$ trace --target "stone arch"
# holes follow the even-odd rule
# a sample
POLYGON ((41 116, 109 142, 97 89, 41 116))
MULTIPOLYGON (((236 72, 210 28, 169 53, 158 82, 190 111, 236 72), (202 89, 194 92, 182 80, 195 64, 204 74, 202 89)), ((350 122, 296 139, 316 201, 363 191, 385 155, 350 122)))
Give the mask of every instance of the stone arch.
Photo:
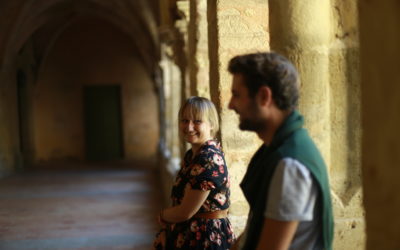
POLYGON ((47 28, 47 31, 52 33, 51 39, 54 40, 63 28, 75 19, 80 17, 89 15, 105 19, 117 26, 121 30, 130 36, 139 54, 149 73, 153 73, 155 62, 160 57, 157 49, 158 43, 158 37, 154 14, 151 10, 149 5, 142 1, 134 1, 133 3, 126 1, 98 1, 94 0, 82 1, 74 1, 61 0, 52 2, 44 1, 26 1, 17 8, 9 22, 9 32, 4 36, 5 40, 0 43, 0 54, 3 58, 2 65, 10 65, 14 57, 30 37, 41 28, 47 28), (56 25, 51 25, 52 22, 62 27, 53 27, 56 25))
MULTIPOLYGON (((28 73, 29 83, 35 83, 40 70, 48 55, 54 43, 67 27, 85 17, 97 18, 110 23, 130 39, 135 55, 140 62, 149 78, 150 89, 154 92, 157 87, 154 80, 154 72, 159 59, 157 20, 157 14, 154 7, 155 1, 99 1, 95 0, 79 1, 60 0, 56 1, 16 1, 2 2, 1 9, 8 15, 0 25, 4 33, 0 41, 0 76, 2 84, 0 93, 7 98, 2 98, 0 110, 0 117, 8 117, 2 129, 7 136, 1 146, 5 156, 2 160, 11 170, 17 165, 23 164, 21 158, 34 158, 22 156, 19 150, 19 139, 17 110, 4 108, 13 105, 17 98, 14 94, 15 90, 15 73, 23 57, 24 68, 28 73)), ((33 148, 29 154, 35 155, 33 148)), ((32 98, 28 100, 32 104, 32 98)))
MULTIPOLYGON (((79 162, 88 160, 87 155, 87 139, 88 131, 83 124, 87 124, 86 114, 84 108, 87 103, 84 93, 89 88, 101 88, 113 86, 118 87, 121 117, 120 132, 114 135, 121 134, 122 151, 119 159, 126 161, 147 160, 154 157, 156 152, 158 136, 156 94, 153 87, 154 83, 152 77, 137 54, 130 37, 106 20, 92 17, 76 18, 57 38, 41 65, 34 91, 33 104, 33 111, 35 115, 33 124, 34 132, 35 163, 42 163, 66 161, 71 162, 79 162)), ((102 116, 114 114, 117 110, 106 112, 102 116)), ((106 130, 108 134, 114 130, 106 130)), ((110 116, 108 121, 114 117, 110 116)))

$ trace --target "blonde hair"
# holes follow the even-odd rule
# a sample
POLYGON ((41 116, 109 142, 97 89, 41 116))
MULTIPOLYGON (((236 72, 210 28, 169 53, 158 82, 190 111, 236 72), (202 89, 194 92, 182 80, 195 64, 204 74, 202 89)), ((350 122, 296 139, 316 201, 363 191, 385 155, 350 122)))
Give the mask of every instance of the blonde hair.
POLYGON ((204 97, 192 96, 187 99, 182 105, 179 111, 178 115, 178 119, 181 120, 184 115, 189 118, 196 120, 208 120, 211 126, 211 135, 214 137, 219 130, 219 119, 217 111, 215 105, 211 101, 204 97))

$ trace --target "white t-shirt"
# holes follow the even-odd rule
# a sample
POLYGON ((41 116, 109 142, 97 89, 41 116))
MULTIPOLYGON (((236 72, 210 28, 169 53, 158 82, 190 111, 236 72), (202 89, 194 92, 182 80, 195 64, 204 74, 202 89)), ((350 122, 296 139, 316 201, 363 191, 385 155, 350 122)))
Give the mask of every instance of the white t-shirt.
MULTIPOLYGON (((317 200, 318 198, 318 190, 317 185, 309 170, 302 164, 298 161, 292 158, 284 158, 279 162, 271 180, 268 197, 267 206, 264 216, 267 218, 283 221, 300 221, 292 241, 289 249, 304 250, 308 250, 323 249, 322 244, 322 236, 319 224, 321 223, 319 213, 321 209, 318 206, 317 200)), ((245 241, 247 229, 247 225, 239 243, 241 249, 245 241)))

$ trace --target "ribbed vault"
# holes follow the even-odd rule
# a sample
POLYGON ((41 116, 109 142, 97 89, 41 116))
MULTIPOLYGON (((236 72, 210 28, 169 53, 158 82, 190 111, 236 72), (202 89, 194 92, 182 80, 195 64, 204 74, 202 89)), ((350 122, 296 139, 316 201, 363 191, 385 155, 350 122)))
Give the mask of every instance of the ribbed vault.
POLYGON ((13 1, 5 1, 0 3, 0 7, 6 15, 0 25, 0 30, 4 31, 0 40, 0 52, 1 62, 3 70, 12 63, 19 51, 24 45, 28 39, 32 39, 34 47, 36 60, 39 65, 45 57, 52 44, 60 33, 73 21, 83 17, 94 17, 103 19, 113 24, 132 39, 132 43, 149 73, 153 71, 153 68, 159 57, 157 28, 157 1, 141 0, 134 1, 122 0, 55 0, 51 1, 45 0, 17 0, 13 1))

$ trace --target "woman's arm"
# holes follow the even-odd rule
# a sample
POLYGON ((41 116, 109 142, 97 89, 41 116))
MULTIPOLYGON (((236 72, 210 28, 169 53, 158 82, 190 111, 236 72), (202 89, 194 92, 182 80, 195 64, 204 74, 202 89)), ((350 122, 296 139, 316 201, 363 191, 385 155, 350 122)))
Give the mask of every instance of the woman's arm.
POLYGON ((185 188, 184 196, 180 205, 168 208, 162 211, 161 218, 159 218, 163 221, 171 223, 177 223, 185 221, 189 219, 198 211, 205 201, 209 195, 210 191, 196 190, 191 188, 190 184, 187 184, 185 188))

